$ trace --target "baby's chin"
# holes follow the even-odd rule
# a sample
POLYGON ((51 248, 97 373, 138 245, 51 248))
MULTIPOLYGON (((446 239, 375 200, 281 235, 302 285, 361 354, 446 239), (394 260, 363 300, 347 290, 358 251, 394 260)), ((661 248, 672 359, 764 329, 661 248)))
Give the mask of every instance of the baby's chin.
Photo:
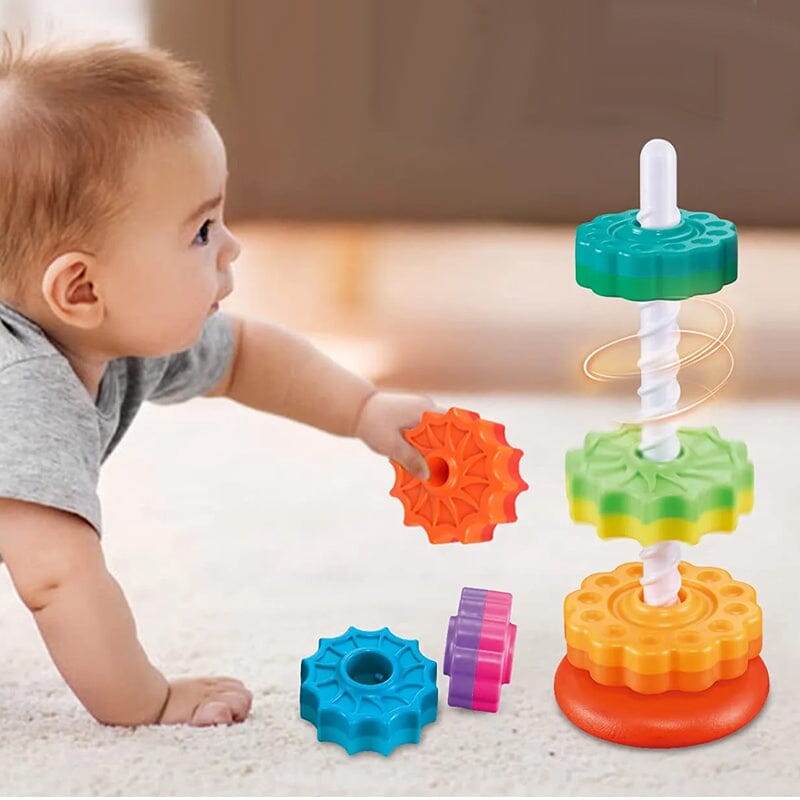
POLYGON ((146 358, 161 357, 190 349, 197 344, 202 334, 204 323, 210 316, 210 311, 206 318, 201 319, 190 331, 172 332, 164 331, 159 335, 146 340, 130 341, 126 350, 126 355, 146 358))

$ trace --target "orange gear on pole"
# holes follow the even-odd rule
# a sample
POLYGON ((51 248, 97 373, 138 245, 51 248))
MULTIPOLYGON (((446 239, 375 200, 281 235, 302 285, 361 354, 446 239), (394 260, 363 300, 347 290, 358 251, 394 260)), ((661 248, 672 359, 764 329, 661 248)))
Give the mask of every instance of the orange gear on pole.
POLYGON ((452 408, 444 414, 425 411, 417 428, 404 431, 404 438, 426 458, 430 473, 429 481, 421 481, 392 460, 397 478, 390 494, 401 501, 405 510, 404 524, 423 526, 431 543, 438 544, 458 541, 466 544, 492 540, 496 524, 517 521, 515 502, 518 495, 529 487, 519 474, 519 461, 524 452, 507 444, 504 425, 479 418, 478 413, 458 408, 452 408))

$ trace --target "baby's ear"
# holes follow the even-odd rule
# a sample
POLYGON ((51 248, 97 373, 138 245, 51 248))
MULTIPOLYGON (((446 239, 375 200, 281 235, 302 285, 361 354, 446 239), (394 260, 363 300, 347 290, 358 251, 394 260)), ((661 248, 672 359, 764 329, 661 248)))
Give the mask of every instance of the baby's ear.
POLYGON ((95 257, 89 254, 75 251, 58 255, 48 265, 42 278, 41 289, 43 298, 54 315, 61 321, 72 326, 88 330, 99 327, 105 317, 105 304, 96 289, 94 278, 97 266, 95 257))

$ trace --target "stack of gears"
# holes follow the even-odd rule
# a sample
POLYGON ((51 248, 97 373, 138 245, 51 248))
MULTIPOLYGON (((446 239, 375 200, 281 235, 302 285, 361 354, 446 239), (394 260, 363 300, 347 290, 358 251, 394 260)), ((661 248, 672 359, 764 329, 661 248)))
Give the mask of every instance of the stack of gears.
MULTIPOLYGON (((600 538, 629 537, 644 545, 640 561, 588 576, 564 601, 566 654, 555 675, 555 698, 567 718, 590 734, 618 743, 644 747, 672 747, 696 744, 725 736, 747 724, 763 707, 770 684, 761 658, 762 618, 754 589, 718 567, 698 567, 680 560, 680 543, 696 544, 706 532, 735 530, 739 517, 753 508, 753 467, 743 443, 724 440, 715 428, 677 428, 680 367, 699 357, 678 358, 680 300, 719 291, 737 277, 737 236, 734 224, 709 213, 680 211, 676 204, 676 154, 669 142, 654 139, 641 150, 641 209, 604 215, 578 227, 576 238, 576 278, 597 294, 637 301, 640 311, 641 419, 612 432, 587 434, 583 447, 566 454, 567 493, 572 520, 595 525, 600 538)), ((421 654, 417 640, 400 639, 389 630, 367 631, 352 628, 336 638, 320 639, 318 651, 301 662, 300 716, 316 726, 318 740, 340 743, 350 754, 370 749, 388 755, 396 746, 419 741, 422 728, 437 717, 436 663, 421 654)), ((430 468, 430 480, 420 481, 394 462, 396 481, 390 493, 403 503, 405 524, 423 526, 431 543, 491 541, 496 524, 516 521, 515 498, 528 487, 518 473, 522 451, 507 444, 503 426, 454 407, 444 414, 425 412, 419 425, 403 434, 424 456, 430 468)), ((497 712, 502 686, 510 682, 516 636, 509 593, 464 587, 456 616, 450 617, 442 671, 450 677, 448 704, 467 709, 497 712)))
POLYGON ((587 435, 582 449, 569 451, 566 459, 567 493, 573 521, 594 524, 600 537, 630 537, 643 544, 642 563, 626 563, 609 572, 591 575, 565 599, 564 618, 567 653, 556 674, 554 695, 569 720, 593 735, 623 744, 647 747, 686 746, 720 738, 746 725, 764 705, 770 682, 761 658, 762 617, 754 589, 717 567, 697 567, 679 559, 679 542, 695 544, 705 533, 734 531, 740 515, 753 508, 753 467, 743 443, 723 440, 716 428, 677 428, 678 378, 678 300, 718 291, 737 277, 737 236, 734 224, 709 213, 680 211, 676 206, 676 154, 670 142, 654 139, 644 146, 641 157, 641 209, 600 216, 578 227, 576 237, 576 282, 598 294, 638 301, 640 310, 642 424, 587 435))

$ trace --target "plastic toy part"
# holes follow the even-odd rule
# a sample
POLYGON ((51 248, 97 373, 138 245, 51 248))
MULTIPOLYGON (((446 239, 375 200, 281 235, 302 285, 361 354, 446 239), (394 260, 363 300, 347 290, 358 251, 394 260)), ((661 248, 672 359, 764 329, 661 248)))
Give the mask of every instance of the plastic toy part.
POLYGON ((753 588, 745 583, 734 581, 727 571, 712 567, 697 567, 682 561, 678 567, 682 581, 678 604, 665 607, 648 605, 643 600, 641 563, 626 563, 611 572, 591 575, 582 582, 581 588, 565 597, 564 612, 567 658, 574 667, 587 670, 596 683, 611 686, 625 686, 641 694, 655 694, 671 691, 702 692, 719 680, 736 678, 747 671, 749 661, 759 655, 762 642, 762 614, 753 588))
POLYGON ((662 229, 673 228, 681 222, 680 211, 677 206, 677 154, 674 147, 669 141, 662 139, 651 139, 645 144, 640 153, 640 209, 636 216, 637 223, 648 229, 662 229))
POLYGON ((602 215, 577 227, 575 250, 577 283, 603 296, 618 297, 633 301, 680 300, 697 295, 715 293, 725 285, 734 282, 737 276, 737 237, 735 224, 706 212, 680 211, 679 225, 663 229, 647 229, 636 220, 638 209, 602 215))
POLYGON ((510 683, 516 636, 516 626, 510 622, 512 595, 508 593, 463 587, 457 615, 450 618, 445 650, 443 672, 451 678, 447 704, 455 707, 494 712, 498 710, 502 685, 510 683))
POLYGON ((396 473, 396 480, 390 494, 401 501, 405 509, 404 524, 419 525, 425 529, 430 542, 436 544, 459 542, 467 544, 492 540, 496 524, 516 521, 515 501, 518 495, 529 487, 519 474, 519 461, 524 452, 508 445, 503 425, 482 419, 474 412, 458 408, 452 408, 444 414, 425 411, 419 425, 411 430, 404 431, 405 438, 426 458, 430 471, 430 480, 422 481, 414 477, 396 462, 392 462, 396 473))
POLYGON ((624 426, 616 431, 587 434, 582 450, 569 450, 566 458, 567 492, 572 520, 595 525, 600 538, 630 537, 647 546, 666 540, 678 540, 695 545, 703 535, 710 532, 730 532, 736 528, 739 515, 752 511, 754 466, 748 459, 745 443, 722 440, 716 428, 678 429, 681 451, 675 460, 663 462, 646 460, 638 451, 641 434, 640 426, 624 426))
POLYGON ((764 706, 769 692, 769 676, 762 659, 758 657, 751 661, 746 672, 738 678, 719 681, 703 692, 688 692, 672 691, 655 695, 639 694, 626 687, 607 687, 594 682, 588 672, 573 666, 564 657, 555 675, 555 697, 562 711, 572 723, 593 736, 624 745, 647 748, 665 748, 691 746, 723 738, 748 724, 764 706))
POLYGON ((336 742, 351 755, 364 750, 376 751, 386 756, 400 745, 419 742, 422 728, 436 719, 438 703, 435 662, 421 655, 417 640, 400 639, 388 629, 365 631, 352 627, 339 637, 320 639, 318 651, 301 661, 300 716, 316 726, 318 740, 336 742))

